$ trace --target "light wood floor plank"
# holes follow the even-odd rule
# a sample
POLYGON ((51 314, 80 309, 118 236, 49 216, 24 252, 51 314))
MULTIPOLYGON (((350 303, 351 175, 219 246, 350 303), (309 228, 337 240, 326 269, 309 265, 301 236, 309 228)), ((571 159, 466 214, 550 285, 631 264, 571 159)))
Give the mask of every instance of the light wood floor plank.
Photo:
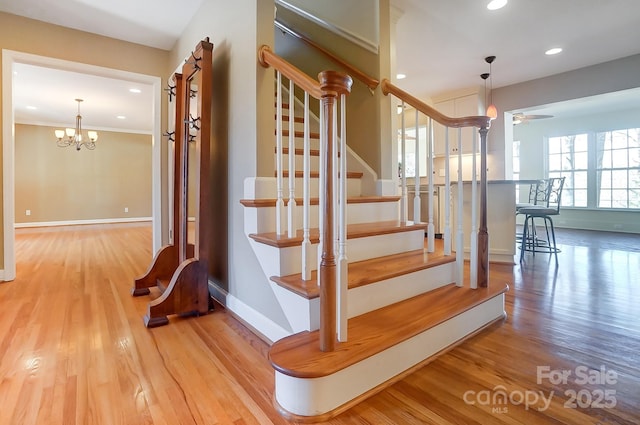
MULTIPOLYGON (((134 278, 144 273, 151 259, 151 227, 145 224, 32 229, 18 229, 16 237, 17 280, 0 284, 0 425, 98 424, 149 425, 288 425, 273 406, 274 376, 267 357, 268 346, 221 307, 200 318, 171 318, 171 325, 147 330, 141 321, 150 297, 131 297, 129 292, 134 278)), ((547 254, 527 255, 521 266, 490 265, 491 281, 510 284, 506 299, 508 318, 458 346, 411 375, 324 424, 338 425, 471 424, 640 424, 640 322, 637 318, 640 304, 640 251, 636 237, 559 230, 559 267, 547 254), (538 382, 536 374, 538 366, 571 370, 583 366, 594 372, 603 366, 618 373, 615 385, 538 382), (527 409, 521 404, 496 405, 464 402, 464 394, 486 392, 493 396, 498 385, 513 393, 532 391, 555 394, 548 409, 539 412, 540 403, 527 409), (615 390, 615 408, 565 407, 567 390, 586 391, 587 396, 604 389, 615 390)))

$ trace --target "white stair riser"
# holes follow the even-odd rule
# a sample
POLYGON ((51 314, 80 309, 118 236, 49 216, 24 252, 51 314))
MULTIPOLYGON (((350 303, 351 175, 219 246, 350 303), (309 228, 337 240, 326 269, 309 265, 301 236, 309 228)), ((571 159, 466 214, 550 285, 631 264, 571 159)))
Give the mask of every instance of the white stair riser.
MULTIPOLYGON (((320 146, 320 140, 316 138, 310 138, 309 142, 310 149, 315 150, 319 150, 320 146)), ((296 149, 304 149, 304 137, 294 137, 294 145, 296 149)), ((282 148, 288 148, 289 146, 288 136, 283 135, 282 142, 282 148)), ((274 138, 274 155, 275 153, 275 147, 278 139, 274 138)))
MULTIPOLYGON (((377 202, 375 203, 347 203, 347 223, 349 224, 396 220, 399 213, 399 202, 377 202)), ((276 232, 276 208, 275 207, 260 207, 254 208, 248 207, 244 209, 245 225, 246 234, 276 232)), ((317 228, 319 225, 318 205, 311 205, 309 215, 309 228, 317 228)), ((296 229, 302 229, 303 221, 303 205, 296 205, 294 220, 296 229)))
POLYGON ((401 374, 405 371, 435 355, 470 334, 498 319, 505 316, 504 307, 504 295, 501 294, 469 310, 390 348, 329 376, 308 379, 289 376, 275 370, 275 398, 280 407, 291 414, 302 416, 317 416, 331 411, 380 386, 385 382, 401 374))
MULTIPOLYGON (((356 197, 361 195, 361 183, 360 179, 347 179, 347 197, 356 197)), ((311 178, 309 190, 310 194, 309 196, 313 198, 319 196, 319 178, 311 178)), ((303 178, 294 178, 294 191, 295 197, 301 198, 303 195, 303 178)), ((283 198, 286 199, 289 197, 289 178, 288 177, 283 177, 282 188, 283 194, 283 198)), ((264 198, 277 198, 277 191, 276 180, 274 177, 274 183, 272 192, 264 198)))
MULTIPOLYGON (((455 279, 455 263, 447 263, 438 266, 366 285, 348 290, 348 317, 351 318, 372 311, 390 304, 402 301, 452 283, 455 279)), ((279 301, 292 329, 292 333, 304 331, 313 331, 319 329, 319 298, 308 299, 280 286, 272 281, 269 281, 274 292, 279 301)))
MULTIPOLYGON (((298 154, 294 156, 295 170, 297 171, 302 171, 304 164, 304 156, 298 154)), ((316 172, 319 171, 319 156, 310 156, 310 171, 316 172)), ((282 158, 283 169, 289 170, 289 154, 284 154, 282 158)), ((276 161, 277 161, 276 155, 274 152, 274 171, 277 165, 276 161)))
MULTIPOLYGON (((277 198, 277 179, 274 177, 257 177, 255 178, 246 178, 244 184, 244 199, 254 199, 277 198)), ((356 197, 361 195, 361 180, 357 178, 349 178, 347 181, 347 197, 356 197)), ((302 197, 303 193, 303 178, 295 178, 295 197, 302 197)), ((310 198, 318 197, 318 178, 312 178, 310 188, 310 198)), ((284 198, 288 198, 288 177, 283 178, 282 187, 284 198)))
MULTIPOLYGON (((359 261, 424 248, 424 231, 420 229, 407 232, 377 235, 347 240, 347 256, 349 262, 359 261)), ((284 276, 301 272, 301 246, 279 248, 257 242, 250 238, 250 242, 267 277, 276 276, 284 276)), ((317 255, 311 255, 311 269, 317 269, 317 255)), ((317 253, 317 244, 312 244, 312 251, 317 253)))
POLYGON ((456 262, 451 262, 427 269, 422 270, 356 288, 350 289, 348 293, 348 318, 355 317, 388 305, 405 300, 455 282, 456 262))

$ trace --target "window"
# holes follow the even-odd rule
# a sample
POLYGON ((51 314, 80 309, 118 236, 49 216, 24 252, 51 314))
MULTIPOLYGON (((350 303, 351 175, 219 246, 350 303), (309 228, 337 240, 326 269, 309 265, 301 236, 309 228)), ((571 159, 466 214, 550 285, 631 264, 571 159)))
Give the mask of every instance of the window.
POLYGON ((597 147, 597 172, 598 194, 598 208, 640 208, 640 128, 596 133, 597 147))
POLYGON ((512 159, 513 171, 513 175, 512 179, 515 180, 519 180, 520 176, 520 141, 513 141, 513 150, 512 159))
MULTIPOLYGON (((405 129, 405 155, 406 157, 403 162, 401 144, 402 142, 401 129, 398 130, 398 150, 399 176, 401 176, 402 164, 405 164, 406 177, 415 177, 415 163, 416 141, 416 131, 415 127, 405 129)), ((428 135, 426 126, 420 126, 418 135, 419 137, 419 152, 420 156, 419 161, 419 168, 420 176, 423 177, 427 176, 427 161, 428 135)))
POLYGON ((549 177, 565 177, 565 181, 562 194, 562 206, 581 207, 588 207, 587 196, 588 156, 588 134, 575 135, 549 138, 548 145, 548 172, 549 177))
POLYGON ((566 177, 562 197, 562 206, 610 209, 640 209, 640 127, 630 129, 614 130, 592 133, 548 138, 548 177, 566 177))

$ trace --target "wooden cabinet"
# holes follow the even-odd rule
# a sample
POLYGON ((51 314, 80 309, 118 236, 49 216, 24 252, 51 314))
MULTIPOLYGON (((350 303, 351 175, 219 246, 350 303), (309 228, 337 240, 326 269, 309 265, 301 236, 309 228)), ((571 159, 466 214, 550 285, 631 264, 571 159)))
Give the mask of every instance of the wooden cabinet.
MULTIPOLYGON (((478 93, 452 98, 434 103, 435 109, 447 116, 457 118, 459 117, 470 116, 484 115, 482 102, 478 93)), ((435 156, 445 156, 445 127, 435 122, 434 133, 434 150, 435 156)), ((471 128, 463 128, 461 132, 462 146, 462 154, 468 154, 472 153, 473 141, 473 134, 478 130, 471 128)), ((458 129, 449 128, 449 153, 452 155, 458 155, 458 129)))

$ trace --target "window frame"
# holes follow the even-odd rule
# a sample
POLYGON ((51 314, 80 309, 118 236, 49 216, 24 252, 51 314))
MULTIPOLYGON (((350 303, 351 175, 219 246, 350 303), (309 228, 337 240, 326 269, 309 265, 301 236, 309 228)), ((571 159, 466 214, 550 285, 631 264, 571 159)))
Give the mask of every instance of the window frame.
MULTIPOLYGON (((543 146, 544 162, 544 173, 547 177, 574 176, 576 172, 582 172, 586 170, 580 168, 575 168, 564 170, 552 170, 550 168, 551 157, 550 148, 550 144, 552 140, 584 134, 587 138, 587 169, 586 167, 587 178, 586 189, 587 199, 586 206, 567 205, 565 193, 563 193, 563 199, 562 208, 581 210, 608 211, 623 211, 627 212, 640 211, 640 207, 602 207, 599 202, 602 188, 598 183, 598 173, 604 168, 598 168, 598 135, 605 133, 627 132, 627 159, 630 151, 628 138, 629 130, 637 130, 640 135, 640 127, 631 127, 629 128, 598 130, 576 132, 572 134, 562 134, 550 136, 545 136, 543 146)), ((563 191, 574 191, 574 180, 568 178, 566 182, 563 191)), ((640 166, 633 168, 628 158, 627 163, 627 168, 616 167, 615 170, 626 170, 628 175, 630 170, 640 170, 640 166)), ((637 189, 629 186, 629 181, 627 177, 627 205, 629 205, 629 196, 628 191, 637 189)))

